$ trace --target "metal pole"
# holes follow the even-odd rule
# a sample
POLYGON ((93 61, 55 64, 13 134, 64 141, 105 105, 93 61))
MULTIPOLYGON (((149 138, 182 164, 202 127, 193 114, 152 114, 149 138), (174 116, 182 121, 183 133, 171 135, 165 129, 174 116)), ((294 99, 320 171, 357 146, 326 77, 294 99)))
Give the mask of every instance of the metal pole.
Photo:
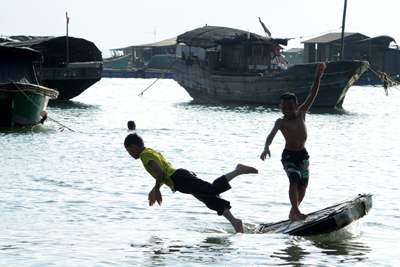
POLYGON ((68 31, 68 27, 69 21, 68 14, 66 11, 66 23, 67 21, 66 26, 66 68, 68 68, 69 62, 69 46, 68 31))
POLYGON ((342 60, 343 59, 344 47, 344 40, 345 24, 346 11, 347 5, 347 0, 345 0, 343 16, 342 26, 341 43, 340 58, 338 59, 342 60))

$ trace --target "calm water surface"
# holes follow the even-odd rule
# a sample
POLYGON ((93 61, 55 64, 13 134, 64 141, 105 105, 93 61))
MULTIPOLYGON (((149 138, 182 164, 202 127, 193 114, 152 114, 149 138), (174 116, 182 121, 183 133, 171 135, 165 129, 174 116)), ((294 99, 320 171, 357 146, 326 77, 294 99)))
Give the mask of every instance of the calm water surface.
POLYGON ((0 129, 1 164, 0 183, 0 266, 274 266, 278 265, 299 266, 399 266, 400 214, 399 210, 400 196, 399 174, 400 166, 400 114, 399 110, 400 88, 392 88, 387 97, 381 87, 352 87, 347 96, 342 109, 311 109, 307 117, 309 138, 306 146, 311 156, 311 176, 308 192, 301 206, 303 212, 309 213, 362 193, 372 193, 374 202, 371 212, 361 220, 345 229, 325 236, 300 237, 277 234, 250 234, 258 224, 283 220, 287 218, 290 207, 288 196, 288 181, 279 160, 284 144, 283 137, 278 133, 271 147, 272 157, 263 162, 259 159, 266 137, 281 112, 276 106, 257 106, 209 105, 194 102, 184 90, 172 80, 160 80, 147 90, 141 98, 137 96, 155 80, 137 79, 104 79, 71 101, 50 102, 48 109, 50 117, 75 131, 59 131, 59 125, 49 120, 41 127, 17 129, 0 129), (140 161, 136 161, 129 156, 122 145, 128 132, 126 124, 128 120, 134 120, 147 146, 159 150, 176 167, 191 169, 204 179, 210 181, 231 170, 239 163, 252 165, 261 171, 258 175, 240 176, 231 182, 233 189, 221 195, 231 202, 233 214, 245 221, 246 234, 235 234, 231 226, 223 217, 219 217, 191 196, 172 192, 167 188, 162 188, 163 206, 148 207, 147 196, 155 182, 144 170, 140 161))

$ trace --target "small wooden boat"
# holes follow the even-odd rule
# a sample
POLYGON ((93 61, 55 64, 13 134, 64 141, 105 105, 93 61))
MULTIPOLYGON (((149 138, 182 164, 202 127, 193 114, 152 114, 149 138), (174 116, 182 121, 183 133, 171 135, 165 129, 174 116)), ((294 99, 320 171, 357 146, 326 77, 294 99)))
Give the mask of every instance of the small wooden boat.
POLYGON ((103 70, 106 69, 127 69, 130 61, 131 63, 132 61, 132 53, 129 54, 121 56, 117 56, 109 58, 103 59, 103 70))
POLYGON ((305 220, 293 221, 286 220, 284 221, 274 223, 260 224, 254 231, 255 234, 268 233, 279 233, 302 236, 324 234, 341 229, 355 221, 367 215, 372 207, 372 194, 360 194, 351 199, 315 212, 306 215, 309 215, 305 220))

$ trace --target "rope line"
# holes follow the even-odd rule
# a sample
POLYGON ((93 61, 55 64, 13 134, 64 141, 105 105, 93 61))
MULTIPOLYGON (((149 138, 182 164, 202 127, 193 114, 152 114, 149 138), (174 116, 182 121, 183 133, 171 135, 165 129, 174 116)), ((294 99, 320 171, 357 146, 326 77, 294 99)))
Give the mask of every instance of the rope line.
POLYGON ((146 91, 161 78, 177 61, 176 59, 171 65, 171 66, 166 69, 154 82, 143 91, 137 96, 143 96, 143 93, 146 91))
MULTIPOLYGON (((33 123, 31 130, 33 130, 35 126, 41 123, 42 124, 48 119, 49 119, 54 122, 62 126, 57 130, 63 131, 65 128, 69 130, 70 131, 74 132, 73 130, 60 123, 57 121, 46 115, 39 121, 34 124, 33 123)), ((40 107, 31 99, 29 97, 13 80, 10 80, 19 91, 33 104, 40 110, 40 107)))
POLYGON ((327 31, 321 33, 315 34, 305 36, 293 37, 287 39, 294 39, 301 38, 299 39, 313 36, 321 35, 326 33, 330 33, 330 32, 343 28, 341 27, 327 31))
MULTIPOLYGON (((375 69, 371 66, 369 66, 369 69, 380 78, 383 83, 384 91, 385 89, 385 94, 388 95, 388 90, 391 86, 396 85, 400 86, 400 82, 397 81, 388 75, 388 74, 377 69, 375 69)), ((396 89, 398 89, 397 87, 396 89)))

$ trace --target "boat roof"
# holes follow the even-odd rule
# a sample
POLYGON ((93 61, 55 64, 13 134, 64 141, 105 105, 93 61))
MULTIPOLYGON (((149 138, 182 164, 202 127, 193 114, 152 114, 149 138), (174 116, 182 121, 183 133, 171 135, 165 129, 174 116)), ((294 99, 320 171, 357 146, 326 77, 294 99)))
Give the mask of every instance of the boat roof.
POLYGON ((230 44, 240 43, 246 41, 254 42, 255 41, 265 43, 276 43, 287 46, 288 39, 276 39, 255 34, 250 32, 232 28, 217 26, 205 26, 183 33, 177 37, 177 43, 184 43, 185 45, 198 47, 205 48, 210 48, 215 47, 221 44, 230 44))
MULTIPOLYGON (((310 44, 314 43, 319 44, 325 44, 340 41, 342 33, 340 32, 336 33, 329 33, 312 39, 301 42, 305 44, 310 44)), ((367 36, 359 33, 347 32, 348 33, 344 33, 344 38, 348 39, 352 37, 357 37, 361 39, 366 39, 371 38, 367 36)), ((358 38, 357 42, 359 40, 358 38)))
POLYGON ((292 48, 290 49, 289 49, 285 51, 282 52, 284 53, 298 53, 303 51, 303 49, 301 48, 292 48))
POLYGON ((393 42, 397 44, 395 39, 393 37, 386 35, 381 35, 383 36, 379 36, 362 40, 355 42, 356 43, 367 42, 371 41, 371 44, 376 45, 380 45, 389 46, 390 43, 393 42))
POLYGON ((7 58, 11 58, 17 56, 21 56, 27 58, 34 59, 41 58, 42 56, 41 52, 33 49, 32 48, 22 47, 12 47, 4 46, 1 42, 0 45, 0 53, 2 58, 6 57, 7 58))
MULTIPOLYGON (((51 51, 53 49, 57 49, 59 48, 65 50, 66 36, 54 37, 45 37, 23 36, 11 36, 10 39, 18 40, 19 41, 1 43, 3 45, 13 47, 28 47, 43 52, 51 51)), ((70 53, 91 53, 95 52, 100 54, 101 52, 94 43, 84 39, 68 36, 68 42, 70 53)))
POLYGON ((37 84, 37 79, 35 74, 33 70, 33 60, 41 60, 42 56, 41 52, 29 48, 7 47, 0 44, 0 84, 7 84, 11 81, 18 82, 27 82, 33 84, 37 84))
POLYGON ((134 45, 121 48, 110 49, 110 51, 122 50, 132 48, 145 48, 164 47, 174 47, 176 44, 176 37, 173 37, 162 41, 146 44, 134 45))
MULTIPOLYGON (((371 38, 367 36, 360 33, 344 33, 344 37, 346 41, 346 44, 351 44, 349 43, 355 44, 364 42, 371 41, 371 44, 376 45, 381 45, 388 46, 392 42, 396 42, 394 38, 390 36, 386 35, 379 36, 371 38)), ((340 42, 341 38, 341 34, 340 32, 338 33, 331 33, 308 40, 302 42, 302 43, 307 44, 324 44, 340 42)))
POLYGON ((56 36, 38 36, 22 35, 13 35, 15 36, 11 36, 8 38, 13 40, 20 41, 26 41, 36 39, 42 39, 53 38, 56 36))

